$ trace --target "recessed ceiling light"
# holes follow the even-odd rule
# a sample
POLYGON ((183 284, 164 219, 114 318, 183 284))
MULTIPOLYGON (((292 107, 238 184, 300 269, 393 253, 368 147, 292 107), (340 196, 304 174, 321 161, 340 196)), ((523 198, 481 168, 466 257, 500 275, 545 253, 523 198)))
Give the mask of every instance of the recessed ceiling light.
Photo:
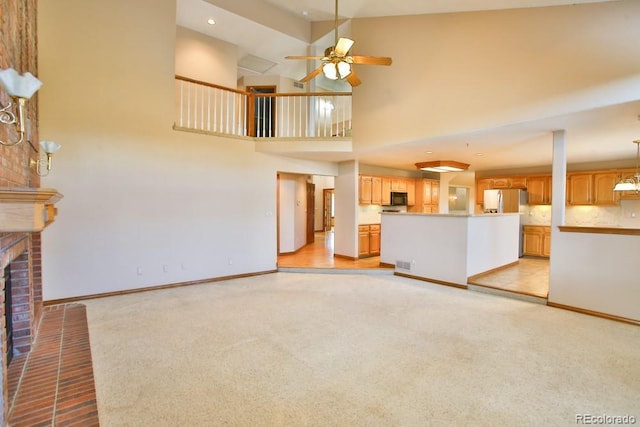
POLYGON ((434 152, 430 151, 425 151, 425 154, 431 154, 434 152))
POLYGON ((213 18, 209 18, 207 21, 208 24, 211 25, 215 25, 216 22, 215 21, 213 18))
POLYGON ((483 153, 475 153, 475 156, 483 156, 483 153))

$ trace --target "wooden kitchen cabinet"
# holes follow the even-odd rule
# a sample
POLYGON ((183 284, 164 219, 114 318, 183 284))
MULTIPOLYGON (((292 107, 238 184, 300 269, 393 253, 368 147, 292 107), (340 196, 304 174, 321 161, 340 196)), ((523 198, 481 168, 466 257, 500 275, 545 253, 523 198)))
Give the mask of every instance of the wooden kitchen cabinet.
POLYGON ((525 176, 521 176, 517 177, 511 177, 510 179, 510 183, 511 187, 509 188, 520 189, 527 189, 527 177, 525 176))
POLYGON ((599 172, 594 174, 593 192, 594 196, 593 199, 595 205, 618 205, 620 198, 620 192, 615 192, 613 189, 619 179, 619 172, 599 172))
POLYGON ((535 176, 531 176, 527 177, 528 205, 547 205, 551 204, 551 175, 539 175, 535 176))
POLYGON ((391 187, 392 179, 389 177, 382 177, 381 180, 381 205, 386 206, 390 205, 391 203, 390 194, 391 196, 391 187))
POLYGON ((372 176, 371 193, 371 204, 376 205, 382 205, 382 178, 377 176, 372 176))
POLYGON ((359 257, 379 256, 380 252, 380 224, 369 224, 365 225, 359 225, 359 257))
POLYGON ((406 192, 407 190, 407 186, 406 179, 404 178, 392 178, 392 186, 391 190, 395 192, 406 192))
POLYGON ((416 203, 416 183, 414 179, 408 179, 406 180, 407 196, 407 202, 408 206, 414 206, 416 203))
POLYGON ((500 177, 502 178, 493 178, 492 187, 494 189, 504 189, 511 188, 511 182, 510 178, 504 177, 500 177))
POLYGON ((567 201, 569 205, 589 205, 593 204, 593 199, 592 195, 593 191, 593 174, 589 173, 585 173, 581 174, 573 174, 568 176, 567 191, 568 200, 567 201))
POLYGON ((372 178, 374 177, 361 175, 359 178, 359 204, 371 204, 372 200, 372 178))
POLYGON ((551 238, 550 227, 546 226, 524 226, 523 231, 523 251, 524 255, 533 256, 548 257, 550 256, 551 242, 551 238))
POLYGON ((410 210, 411 212, 426 213, 439 213, 439 195, 440 181, 431 179, 421 179, 416 182, 416 199, 414 208, 410 210))
POLYGON ((485 178, 483 179, 478 179, 476 182, 476 195, 475 200, 476 204, 483 206, 484 204, 484 191, 488 189, 493 189, 493 179, 489 178, 485 178))

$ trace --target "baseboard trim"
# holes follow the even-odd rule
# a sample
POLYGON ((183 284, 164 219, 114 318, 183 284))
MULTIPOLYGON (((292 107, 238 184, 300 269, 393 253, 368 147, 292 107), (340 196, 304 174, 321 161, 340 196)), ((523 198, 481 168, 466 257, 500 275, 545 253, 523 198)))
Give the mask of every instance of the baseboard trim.
POLYGON ((640 320, 632 319, 623 317, 590 310, 572 306, 556 303, 551 302, 547 302, 548 306, 572 311, 593 316, 621 322, 638 326, 640 326, 640 320))
POLYGON ((433 279, 419 276, 410 275, 405 273, 395 272, 394 275, 427 282, 451 287, 467 290, 467 285, 450 282, 433 279))
POLYGON ((268 270, 258 272, 216 277, 212 278, 183 282, 132 289, 94 294, 68 298, 49 300, 43 301, 43 306, 50 306, 77 302, 92 299, 109 297, 158 290, 175 288, 202 284, 229 280, 268 274, 275 273, 279 270, 268 270))
POLYGON ((519 260, 515 260, 517 261, 511 263, 482 272, 468 277, 467 281, 472 281, 482 277, 483 276, 503 270, 517 265, 519 264, 519 260))

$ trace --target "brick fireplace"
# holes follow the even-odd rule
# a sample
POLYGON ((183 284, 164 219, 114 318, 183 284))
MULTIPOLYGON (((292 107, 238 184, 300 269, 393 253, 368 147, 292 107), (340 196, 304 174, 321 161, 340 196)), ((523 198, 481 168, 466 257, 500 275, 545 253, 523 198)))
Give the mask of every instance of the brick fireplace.
MULTIPOLYGON (((53 219, 50 201, 56 191, 40 192, 40 179, 30 165, 30 159, 37 159, 39 138, 38 129, 37 93, 27 104, 26 139, 16 146, 0 146, 0 320, 1 324, 0 381, 0 425, 6 425, 10 401, 7 357, 6 314, 12 323, 13 355, 19 355, 29 352, 37 336, 39 323, 42 316, 41 231, 53 219), (11 313, 5 313, 5 288, 10 285, 11 313)), ((37 0, 0 0, 0 69, 13 68, 21 74, 28 71, 37 76, 37 0)), ((1 125, 0 130, 0 141, 17 140, 14 126, 1 125)), ((0 105, 5 106, 13 100, 0 88, 0 105)), ((26 358, 15 358, 13 363, 18 363, 26 358)))

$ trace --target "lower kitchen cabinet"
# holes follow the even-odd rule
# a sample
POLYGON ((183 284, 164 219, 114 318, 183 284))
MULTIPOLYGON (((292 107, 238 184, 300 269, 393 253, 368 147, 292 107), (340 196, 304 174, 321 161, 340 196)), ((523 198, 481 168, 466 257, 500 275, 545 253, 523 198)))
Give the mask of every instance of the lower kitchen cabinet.
POLYGON ((523 251, 524 255, 535 256, 550 257, 551 237, 550 227, 546 226, 524 226, 523 233, 523 251))
POLYGON ((376 256, 380 255, 380 224, 369 224, 367 225, 359 225, 359 257, 363 257, 376 256))

